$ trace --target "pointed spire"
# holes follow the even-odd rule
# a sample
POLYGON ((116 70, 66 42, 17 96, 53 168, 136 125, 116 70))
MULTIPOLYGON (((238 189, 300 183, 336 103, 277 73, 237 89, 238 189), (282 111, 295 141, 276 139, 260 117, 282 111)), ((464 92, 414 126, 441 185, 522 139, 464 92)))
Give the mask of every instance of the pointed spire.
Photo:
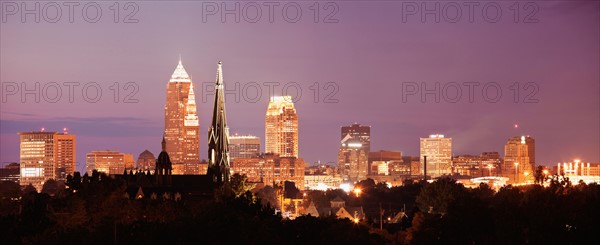
POLYGON ((190 77, 186 71, 183 65, 182 64, 181 57, 180 55, 178 64, 177 66, 171 77, 170 82, 191 82, 191 78, 190 77))
POLYGON ((224 87, 222 67, 222 63, 220 60, 218 63, 215 87, 215 96, 212 122, 209 131, 208 148, 209 164, 208 174, 216 183, 229 182, 229 143, 228 139, 229 135, 226 119, 225 108, 224 87))
POLYGON ((165 152, 166 150, 166 145, 165 134, 163 134, 162 143, 161 142, 162 147, 162 151, 165 152))

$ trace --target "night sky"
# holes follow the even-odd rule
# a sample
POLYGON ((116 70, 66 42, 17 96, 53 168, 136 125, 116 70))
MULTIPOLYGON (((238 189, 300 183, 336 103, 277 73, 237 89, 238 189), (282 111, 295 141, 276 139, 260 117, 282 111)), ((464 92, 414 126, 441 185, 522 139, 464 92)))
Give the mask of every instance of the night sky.
MULTIPOLYGON (((334 2, 340 11, 327 18, 334 7, 321 2, 318 22, 309 8, 315 1, 297 1, 303 12, 298 22, 291 23, 282 18, 282 3, 275 9, 274 20, 271 24, 265 5, 257 23, 251 23, 241 16, 238 24, 230 14, 223 24, 218 14, 203 17, 203 3, 191 1, 152 1, 136 3, 140 10, 133 16, 139 23, 122 23, 130 8, 119 14, 119 24, 114 22, 109 2, 99 2, 104 14, 97 23, 88 23, 81 16, 81 6, 75 9, 74 23, 69 23, 66 6, 58 23, 33 22, 33 14, 22 24, 19 15, 2 15, 7 21, 0 23, 0 79, 2 84, 0 160, 3 164, 19 160, 18 131, 62 131, 63 126, 77 136, 78 171, 84 170, 86 153, 92 150, 109 149, 134 154, 135 159, 145 148, 158 155, 163 131, 166 85, 181 55, 183 64, 194 82, 201 134, 201 158, 207 158, 207 126, 211 120, 212 94, 203 99, 204 87, 215 82, 217 62, 222 60, 226 88, 231 91, 238 82, 239 102, 233 93, 226 95, 227 118, 231 133, 259 135, 264 145, 264 124, 269 91, 265 83, 280 83, 274 93, 281 96, 284 85, 299 87, 302 93, 296 104, 299 121, 299 154, 308 162, 336 162, 340 139, 340 127, 355 122, 371 126, 371 150, 400 150, 406 155, 419 155, 419 138, 436 132, 453 138, 453 154, 479 154, 484 151, 502 151, 507 138, 524 134, 536 138, 536 164, 548 165, 579 158, 586 162, 600 162, 600 3, 596 1, 534 1, 539 10, 520 1, 517 23, 509 1, 498 2, 503 12, 497 23, 482 18, 482 1, 476 9, 472 24, 468 18, 467 7, 463 6, 461 19, 454 24, 446 19, 455 16, 452 6, 448 6, 449 14, 436 23, 432 14, 422 23, 420 14, 404 16, 401 1, 366 1, 334 2), (56 96, 52 82, 60 85, 62 95, 55 103, 42 99, 37 104, 33 95, 11 94, 6 90, 23 83, 33 90, 35 82, 47 88, 48 100, 56 96), (427 95, 422 102, 420 92, 403 97, 407 86, 418 85, 433 89, 437 82, 443 95, 437 104, 433 95, 427 95), (92 103, 82 97, 82 86, 95 83, 103 90, 98 102, 92 103), (79 82, 70 103, 67 82, 79 82), (137 103, 123 103, 136 86, 139 90, 129 99, 138 99, 137 103), (469 101, 469 82, 480 83, 474 88, 473 101, 469 101), (115 82, 119 85, 118 104, 114 100, 115 82), (261 97, 256 99, 256 84, 261 86, 261 97), (338 23, 324 23, 324 19, 337 19, 338 23), (456 84, 463 96, 454 102, 458 90, 456 84), (497 87, 503 93, 495 100, 497 87), (483 87, 487 87, 488 97, 483 96, 483 87), (315 96, 315 82, 320 92, 315 96)), ((297 91, 292 87, 288 90, 293 97, 297 91)), ((246 7, 254 18, 253 6, 246 7)), ((294 9, 287 11, 294 18, 294 9)))

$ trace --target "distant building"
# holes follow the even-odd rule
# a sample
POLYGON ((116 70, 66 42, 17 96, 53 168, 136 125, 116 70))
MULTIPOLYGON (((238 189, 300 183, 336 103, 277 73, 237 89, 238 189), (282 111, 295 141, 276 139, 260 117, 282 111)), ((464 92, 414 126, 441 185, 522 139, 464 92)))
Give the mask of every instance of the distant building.
POLYGON ((1 168, 0 169, 0 181, 12 181, 18 184, 20 183, 20 176, 19 171, 20 173, 20 167, 19 163, 11 163, 1 168))
POLYGON ((129 165, 130 167, 133 158, 134 157, 130 154, 121 153, 117 151, 105 150, 95 150, 97 151, 92 151, 86 154, 86 171, 89 175, 94 170, 105 173, 109 175, 119 174, 123 174, 129 165))
POLYGON ((318 165, 314 165, 305 167, 305 175, 337 175, 337 169, 336 167, 329 164, 316 164, 318 165))
POLYGON ((265 152, 268 153, 278 154, 282 157, 298 157, 298 116, 291 97, 289 96, 273 96, 270 100, 266 114, 265 127, 265 152))
POLYGON ((137 162, 137 169, 144 171, 150 170, 154 171, 156 162, 156 158, 155 157, 150 151, 146 150, 139 154, 137 162))
POLYGON ((199 152, 200 148, 199 143, 199 122, 197 112, 193 83, 190 77, 183 66, 180 60, 167 85, 165 111, 165 124, 164 137, 166 141, 166 149, 170 156, 172 164, 183 164, 183 170, 185 174, 199 174, 199 152))
POLYGON ((514 182, 529 181, 533 181, 533 172, 535 168, 535 140, 529 136, 517 136, 509 139, 504 148, 505 155, 502 170, 506 177, 508 177, 514 182))
POLYGON ((368 160, 370 149, 370 126, 364 126, 356 123, 350 126, 345 126, 341 128, 341 137, 340 148, 338 152, 338 166, 340 167, 340 171, 345 181, 354 182, 364 180, 370 172, 369 169, 368 160))
POLYGON ((341 184, 343 183, 343 179, 339 176, 319 174, 317 175, 304 175, 304 188, 308 190, 320 190, 325 191, 329 189, 338 189, 341 184))
POLYGON ((250 182, 260 182, 271 186, 275 183, 286 181, 294 182, 299 189, 303 190, 305 185, 304 178, 305 164, 302 158, 286 157, 280 157, 274 154, 264 154, 259 157, 253 158, 237 158, 233 160, 231 167, 232 174, 238 173, 242 175, 245 174, 250 182))
POLYGON ((553 167, 552 172, 561 176, 568 177, 572 184, 576 184, 582 181, 588 184, 595 183, 600 184, 600 163, 596 163, 584 162, 576 158, 573 162, 565 162, 561 163, 559 162, 557 166, 553 167))
POLYGON ((63 133, 51 132, 45 132, 43 129, 39 132, 19 132, 20 138, 20 185, 27 185, 31 184, 40 192, 45 181, 52 179, 59 181, 65 181, 67 175, 74 173, 76 161, 76 136, 68 133, 65 128, 63 133))
POLYGON ((382 151, 370 152, 369 151, 368 160, 370 168, 370 174, 377 174, 378 172, 378 166, 373 164, 374 161, 384 161, 388 162, 393 161, 402 161, 402 153, 399 151, 392 151, 380 150, 382 151))
POLYGON ((409 164, 410 166, 410 175, 415 176, 422 176, 421 170, 422 168, 419 156, 404 156, 403 155, 402 160, 404 164, 409 164))
POLYGON ((482 165, 482 160, 480 156, 468 155, 460 155, 452 158, 452 173, 462 175, 473 177, 483 177, 485 173, 483 163, 482 165))
POLYGON ((237 134, 229 137, 229 148, 230 160, 237 158, 250 158, 258 156, 260 153, 260 138, 256 136, 248 135, 237 135, 237 134))
POLYGON ((502 174, 502 166, 503 160, 498 152, 483 152, 480 156, 482 164, 482 167, 486 169, 485 172, 485 176, 501 176, 502 174))
MULTIPOLYGON (((452 158, 452 139, 444 137, 444 135, 438 134, 434 134, 426 138, 420 138, 420 159, 423 164, 425 155, 427 158, 427 165, 426 167, 427 175, 435 178, 444 175, 451 174, 452 158)), ((424 168, 421 168, 421 174, 423 174, 425 170, 424 168)))

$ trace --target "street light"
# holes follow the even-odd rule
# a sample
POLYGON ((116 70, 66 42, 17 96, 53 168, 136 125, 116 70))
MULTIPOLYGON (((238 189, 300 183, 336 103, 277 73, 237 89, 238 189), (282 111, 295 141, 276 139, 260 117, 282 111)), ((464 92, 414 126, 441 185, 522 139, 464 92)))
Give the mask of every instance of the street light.
POLYGON ((518 167, 519 163, 517 162, 514 163, 515 167, 515 177, 514 182, 516 183, 519 181, 517 180, 518 174, 518 167))
POLYGON ((528 179, 529 173, 528 171, 527 171, 524 172, 525 178, 525 182, 526 184, 528 179))
POLYGON ((359 188, 355 188, 353 191, 357 198, 358 196, 359 198, 360 193, 361 195, 362 190, 359 188))

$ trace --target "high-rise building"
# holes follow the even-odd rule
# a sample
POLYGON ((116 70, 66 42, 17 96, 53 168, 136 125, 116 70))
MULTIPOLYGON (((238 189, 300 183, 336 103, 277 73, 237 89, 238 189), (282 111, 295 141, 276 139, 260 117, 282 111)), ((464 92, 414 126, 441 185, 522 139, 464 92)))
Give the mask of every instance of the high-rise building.
POLYGON ((502 169, 505 176, 511 178, 515 182, 519 182, 527 179, 531 180, 533 177, 533 171, 535 168, 535 140, 529 136, 517 136, 509 139, 505 145, 504 149, 505 155, 502 169))
POLYGON ((165 108, 165 128, 164 135, 166 142, 166 150, 170 157, 171 162, 175 165, 179 164, 183 164, 184 173, 192 175, 199 174, 199 123, 197 114, 193 83, 190 77, 184 68, 180 59, 178 64, 167 85, 166 101, 165 108))
POLYGON ((229 148, 230 160, 237 158, 250 158, 258 156, 260 153, 260 138, 256 136, 248 135, 237 135, 237 134, 229 137, 229 148))
POLYGON ((74 173, 76 161, 76 136, 68 133, 65 128, 63 133, 51 132, 45 132, 43 129, 39 132, 19 132, 20 138, 20 168, 21 172, 20 181, 20 185, 27 185, 31 184, 40 192, 45 181, 52 179, 59 181, 66 181, 66 176, 74 173))
POLYGON ((338 166, 340 167, 341 171, 340 171, 344 181, 356 182, 365 179, 370 172, 369 169, 368 161, 370 150, 370 126, 364 126, 356 123, 350 126, 343 126, 341 129, 341 143, 338 155, 338 166))
POLYGON ((94 170, 108 174, 123 174, 126 169, 130 163, 128 163, 129 159, 134 157, 130 154, 127 154, 116 151, 106 150, 95 150, 97 151, 92 151, 86 154, 86 171, 90 176, 94 170))
POLYGON ((145 171, 150 170, 154 171, 156 163, 156 159, 154 155, 150 151, 146 150, 139 154, 136 167, 140 170, 145 171))
POLYGON ((224 88, 224 84, 222 68, 222 62, 219 61, 217 69, 215 89, 215 97, 212 121, 208 133, 208 164, 207 175, 209 175, 213 182, 220 183, 229 181, 230 171, 229 144, 229 130, 227 126, 225 106, 224 88))
MULTIPOLYGON (((451 174, 452 160, 452 139, 444 137, 444 135, 438 134, 434 134, 426 138, 420 138, 420 159, 422 163, 424 160, 424 156, 427 156, 427 164, 426 168, 427 175, 433 178, 443 175, 447 174, 451 174)), ((425 170, 424 167, 420 169, 421 174, 423 174, 425 170)))
POLYGON ((298 157, 298 118, 291 96, 273 96, 270 100, 266 114, 265 133, 265 152, 268 153, 278 154, 282 157, 298 157))

